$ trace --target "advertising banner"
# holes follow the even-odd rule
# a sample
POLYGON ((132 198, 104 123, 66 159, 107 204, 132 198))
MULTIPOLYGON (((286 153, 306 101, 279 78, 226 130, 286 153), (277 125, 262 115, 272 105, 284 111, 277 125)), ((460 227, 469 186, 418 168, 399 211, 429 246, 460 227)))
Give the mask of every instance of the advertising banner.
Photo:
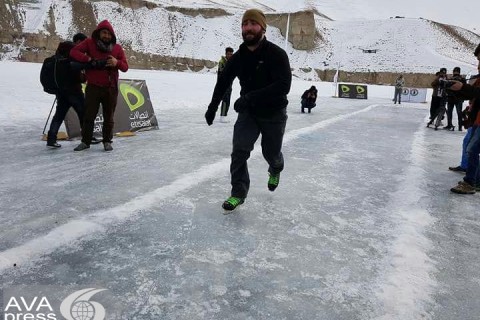
POLYGON ((421 103, 426 103, 427 89, 409 88, 404 88, 402 93, 402 97, 401 98, 402 102, 421 103))
POLYGON ((367 93, 367 85, 344 84, 340 83, 339 82, 338 87, 338 94, 339 98, 360 99, 366 99, 368 98, 367 93))
MULTIPOLYGON (((119 90, 117 104, 115 111, 113 133, 128 131, 135 131, 149 129, 158 129, 158 124, 149 95, 148 89, 145 80, 119 79, 119 90)), ((69 138, 81 137, 78 117, 71 107, 65 119, 65 124, 69 138)), ((95 120, 94 129, 94 136, 101 137, 102 135, 103 116, 101 106, 95 120)))

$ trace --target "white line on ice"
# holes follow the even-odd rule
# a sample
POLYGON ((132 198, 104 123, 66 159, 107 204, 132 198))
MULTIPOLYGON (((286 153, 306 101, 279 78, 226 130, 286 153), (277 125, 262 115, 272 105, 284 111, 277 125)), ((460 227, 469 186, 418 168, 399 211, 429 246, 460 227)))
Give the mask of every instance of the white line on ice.
MULTIPOLYGON (((22 245, 0 252, 0 273, 12 267, 15 262, 19 266, 28 265, 55 250, 91 235, 105 231, 109 225, 121 222, 140 214, 141 210, 147 209, 155 204, 210 179, 229 168, 230 158, 226 158, 215 163, 203 166, 199 170, 184 175, 170 184, 159 188, 131 200, 126 203, 109 209, 96 212, 77 220, 73 220, 52 230, 46 235, 35 238, 22 245)), ((371 105, 360 110, 321 121, 311 126, 300 129, 290 131, 284 135, 284 143, 290 142, 301 136, 306 135, 335 123, 374 109, 380 105, 371 105)), ((252 151, 252 157, 259 155, 261 150, 252 151)))
POLYGON ((394 237, 390 250, 390 254, 386 257, 383 273, 379 280, 379 287, 376 293, 380 306, 375 315, 369 318, 377 320, 398 319, 428 319, 424 303, 431 302, 431 295, 436 285, 436 281, 431 276, 435 271, 435 266, 426 253, 432 248, 432 244, 425 234, 426 229, 434 223, 434 219, 426 208, 422 207, 421 200, 426 194, 423 184, 425 173, 423 169, 426 161, 424 152, 425 148, 425 132, 423 124, 415 134, 410 155, 411 163, 406 172, 404 180, 397 186, 397 191, 391 195, 392 201, 386 206, 386 210, 391 213, 392 220, 396 222, 396 227, 390 232, 394 237))

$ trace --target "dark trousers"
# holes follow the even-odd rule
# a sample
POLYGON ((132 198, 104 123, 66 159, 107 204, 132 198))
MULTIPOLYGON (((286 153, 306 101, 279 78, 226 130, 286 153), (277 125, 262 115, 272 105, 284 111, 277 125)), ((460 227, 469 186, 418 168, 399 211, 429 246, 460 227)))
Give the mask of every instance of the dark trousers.
POLYGON ((444 114, 445 110, 446 99, 444 97, 432 96, 431 104, 430 109, 430 115, 431 123, 438 117, 440 113, 444 114))
POLYGON ((103 134, 103 142, 112 142, 114 121, 114 114, 117 102, 118 88, 114 87, 101 87, 89 84, 86 88, 85 93, 85 108, 86 108, 82 134, 82 140, 85 144, 90 145, 93 136, 94 124, 99 108, 100 104, 102 104, 103 119, 103 126, 102 130, 103 134))
POLYGON ((233 141, 233 150, 231 156, 231 164, 230 168, 232 189, 230 194, 235 197, 246 198, 248 193, 250 183, 247 160, 250 156, 251 151, 254 149, 254 145, 260 134, 262 135, 261 144, 263 156, 269 165, 268 172, 272 174, 280 173, 284 167, 284 161, 281 149, 287 120, 286 107, 267 118, 263 117, 258 117, 249 113, 239 113, 237 120, 234 126, 233 141))
POLYGON ((85 107, 84 106, 85 101, 84 96, 82 92, 76 93, 60 93, 56 95, 57 100, 57 104, 55 113, 52 119, 49 130, 47 135, 47 139, 48 143, 55 143, 57 139, 57 135, 63 121, 70 107, 73 107, 79 118, 80 124, 82 124, 84 116, 85 107))
POLYGON ((394 100, 393 98, 395 105, 397 102, 397 100, 400 105, 401 101, 401 98, 403 90, 403 88, 395 88, 394 96, 394 100))
POLYGON ((448 102, 447 107, 447 114, 448 126, 452 126, 452 124, 453 108, 455 107, 457 112, 458 122, 458 128, 461 129, 462 127, 462 113, 463 101, 459 101, 461 102, 448 102))
POLYGON ((304 109, 308 109, 308 113, 311 113, 311 109, 313 109, 316 105, 316 103, 307 99, 302 99, 301 102, 301 112, 304 113, 304 109))
POLYGON ((232 89, 232 87, 230 86, 225 93, 222 99, 221 110, 220 115, 223 116, 227 116, 229 109, 231 97, 232 89))

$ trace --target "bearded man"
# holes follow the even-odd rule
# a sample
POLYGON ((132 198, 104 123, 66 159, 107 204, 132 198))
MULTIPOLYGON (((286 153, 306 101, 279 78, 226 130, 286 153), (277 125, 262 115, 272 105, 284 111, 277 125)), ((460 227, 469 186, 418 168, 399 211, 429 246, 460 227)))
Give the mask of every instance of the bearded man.
POLYGON ((91 37, 81 42, 70 51, 70 56, 75 60, 82 63, 88 63, 86 70, 86 76, 87 84, 85 92, 85 115, 83 120, 82 137, 82 141, 73 151, 81 151, 89 148, 92 141, 94 126, 94 122, 101 103, 104 121, 102 131, 103 137, 104 151, 113 151, 112 143, 114 120, 114 114, 117 102, 119 70, 125 73, 128 69, 128 65, 125 54, 122 47, 116 43, 116 38, 112 25, 106 20, 100 22, 91 37))
POLYGON ((284 167, 284 160, 281 150, 287 118, 286 108, 288 103, 287 95, 290 90, 292 76, 288 57, 285 51, 265 38, 266 18, 262 11, 255 9, 250 9, 244 13, 241 26, 243 41, 238 50, 231 58, 217 81, 211 101, 205 114, 205 118, 208 125, 212 124, 219 104, 225 92, 231 85, 234 79, 238 76, 241 88, 240 96, 234 104, 234 110, 239 114, 234 127, 230 169, 231 177, 231 195, 222 205, 223 209, 231 211, 244 202, 248 193, 250 182, 247 161, 258 137, 262 135, 261 143, 262 153, 269 166, 268 170, 269 176, 267 186, 270 191, 274 191, 279 184, 280 174, 284 167))

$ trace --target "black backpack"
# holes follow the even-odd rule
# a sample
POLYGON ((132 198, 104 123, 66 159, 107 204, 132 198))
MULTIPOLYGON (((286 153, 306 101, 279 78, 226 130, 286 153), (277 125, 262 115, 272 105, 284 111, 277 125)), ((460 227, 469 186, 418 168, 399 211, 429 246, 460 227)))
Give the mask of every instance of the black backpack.
POLYGON ((68 89, 71 77, 70 60, 66 58, 56 55, 46 58, 43 63, 40 74, 40 81, 43 87, 44 91, 50 94, 57 94, 64 90, 68 89))
POLYGON ((52 56, 45 59, 42 66, 40 74, 40 81, 44 89, 44 91, 50 94, 57 94, 71 87, 73 82, 72 73, 69 56, 71 50, 74 46, 74 43, 70 41, 64 41, 59 43, 55 55, 52 56))

